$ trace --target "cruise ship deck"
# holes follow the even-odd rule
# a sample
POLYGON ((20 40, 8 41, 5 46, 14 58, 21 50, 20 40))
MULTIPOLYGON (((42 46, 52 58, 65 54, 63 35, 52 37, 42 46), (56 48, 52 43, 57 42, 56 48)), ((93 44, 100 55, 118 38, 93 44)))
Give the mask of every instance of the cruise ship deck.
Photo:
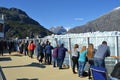
POLYGON ((73 74, 71 68, 67 69, 65 69, 59 70, 57 67, 55 68, 54 69, 52 65, 48 65, 42 64, 37 61, 36 57, 35 55, 33 59, 30 58, 30 57, 22 55, 23 54, 19 54, 15 52, 10 55, 7 53, 3 55, 5 56, 0 56, 0 75, 3 75, 0 78, 0 80, 88 80, 88 77, 80 78, 80 76, 79 78, 77 74, 73 74))

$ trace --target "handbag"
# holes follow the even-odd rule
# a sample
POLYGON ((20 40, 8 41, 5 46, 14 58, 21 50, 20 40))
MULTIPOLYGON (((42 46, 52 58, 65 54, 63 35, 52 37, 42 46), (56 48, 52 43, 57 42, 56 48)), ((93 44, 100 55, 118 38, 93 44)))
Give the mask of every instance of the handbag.
POLYGON ((88 62, 88 59, 86 55, 86 62, 88 62))

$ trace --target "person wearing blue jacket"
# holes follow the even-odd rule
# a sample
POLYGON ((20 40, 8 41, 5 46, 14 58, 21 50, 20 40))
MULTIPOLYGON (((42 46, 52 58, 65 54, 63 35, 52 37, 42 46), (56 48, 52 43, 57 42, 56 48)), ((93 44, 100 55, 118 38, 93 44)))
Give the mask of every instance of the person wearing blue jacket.
POLYGON ((64 43, 63 45, 62 43, 58 49, 58 65, 59 69, 63 69, 62 67, 62 63, 63 64, 66 53, 67 50, 68 52, 68 49, 64 47, 64 43))
POLYGON ((97 50, 94 56, 94 65, 99 67, 100 66, 105 68, 105 57, 111 56, 110 55, 110 49, 108 45, 107 47, 107 42, 105 41, 103 41, 101 45, 99 45, 97 50))
POLYGON ((50 65, 52 61, 52 53, 53 45, 52 47, 50 41, 46 46, 45 48, 46 56, 49 66, 50 65))
POLYGON ((37 60, 42 63, 43 60, 42 60, 44 57, 43 48, 44 50, 43 45, 44 44, 40 45, 40 43, 38 43, 37 48, 37 60))

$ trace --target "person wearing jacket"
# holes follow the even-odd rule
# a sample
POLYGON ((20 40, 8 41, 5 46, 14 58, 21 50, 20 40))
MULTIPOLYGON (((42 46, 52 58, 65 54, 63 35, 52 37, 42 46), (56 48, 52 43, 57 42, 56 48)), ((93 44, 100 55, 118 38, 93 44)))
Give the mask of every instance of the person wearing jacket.
POLYGON ((114 68, 111 74, 111 80, 120 80, 120 62, 118 62, 114 67, 114 68))
POLYGON ((52 60, 52 53, 53 45, 52 47, 50 42, 46 45, 45 49, 46 55, 46 59, 47 59, 49 66, 51 64, 52 60))
POLYGON ((36 46, 35 45, 33 42, 33 40, 32 40, 29 46, 30 50, 30 57, 33 58, 34 51, 36 46))
POLYGON ((105 41, 103 41, 101 45, 99 45, 97 50, 94 56, 94 65, 99 67, 100 66, 105 68, 105 57, 111 56, 110 55, 110 49, 108 45, 107 47, 107 42, 105 41))
POLYGON ((59 66, 58 65, 57 59, 58 55, 58 49, 59 45, 57 43, 57 45, 53 50, 52 56, 53 58, 53 67, 59 66))
POLYGON ((69 50, 63 46, 65 45, 63 44, 62 43, 58 49, 58 65, 59 69, 63 69, 62 66, 62 65, 64 61, 65 55, 66 57, 66 52, 69 50))

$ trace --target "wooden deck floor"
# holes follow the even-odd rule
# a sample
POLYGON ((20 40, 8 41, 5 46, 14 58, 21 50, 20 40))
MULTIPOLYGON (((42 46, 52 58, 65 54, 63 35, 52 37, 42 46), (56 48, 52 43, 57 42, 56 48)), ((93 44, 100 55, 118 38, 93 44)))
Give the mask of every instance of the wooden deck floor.
POLYGON ((0 61, 1 71, 2 71, 4 75, 6 80, 88 80, 88 77, 80 78, 80 76, 79 78, 77 74, 73 74, 71 68, 67 69, 64 69, 60 70, 57 68, 53 68, 53 66, 51 65, 47 65, 41 64, 37 61, 35 55, 33 59, 32 59, 27 56, 22 55, 15 52, 10 55, 8 54, 3 55, 5 56, 0 56, 0 61))

